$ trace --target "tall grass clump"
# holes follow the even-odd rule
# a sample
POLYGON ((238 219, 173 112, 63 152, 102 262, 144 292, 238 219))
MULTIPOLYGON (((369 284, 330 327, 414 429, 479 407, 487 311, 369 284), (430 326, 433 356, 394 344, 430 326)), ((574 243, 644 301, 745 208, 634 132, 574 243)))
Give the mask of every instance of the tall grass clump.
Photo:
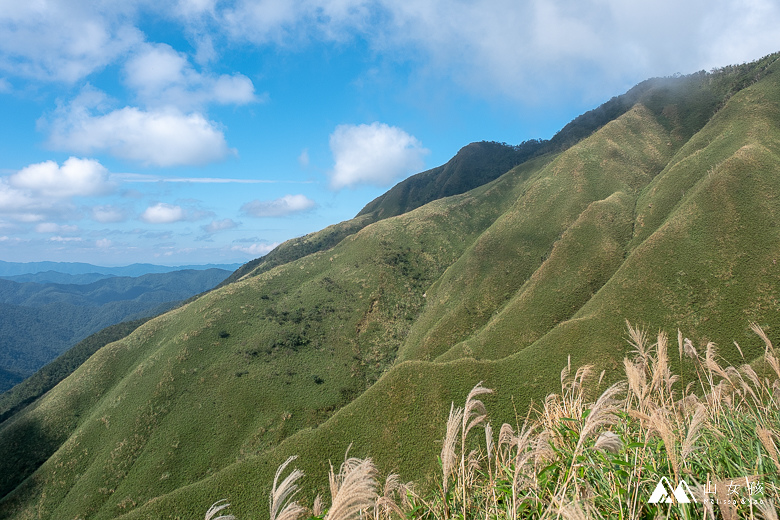
MULTIPOLYGON (((766 344, 763 359, 736 367, 723 363, 712 342, 699 349, 678 331, 677 340, 679 363, 697 376, 688 382, 671 370, 668 335, 660 332, 652 345, 645 332, 628 324, 628 338, 633 350, 624 361, 625 378, 603 389, 603 372, 597 381, 590 365, 573 371, 570 362, 561 372, 561 391, 550 395, 519 425, 503 424, 495 444, 491 427, 484 415, 486 444, 468 454, 469 465, 456 467, 458 474, 452 474, 442 449, 442 492, 428 496, 425 510, 418 517, 445 520, 451 518, 618 518, 622 519, 669 518, 775 518, 780 472, 780 360, 770 340, 758 325, 751 326, 766 344), (672 483, 687 482, 691 503, 678 503, 671 487, 660 504, 648 503, 662 476, 672 483)), ((456 447, 449 439, 452 420, 464 420, 453 405, 444 445, 447 450, 456 447)), ((465 437, 461 438, 461 460, 465 455, 465 437)))
MULTIPOLYGON (((383 492, 377 480, 377 470, 370 459, 346 459, 337 475, 330 467, 332 506, 326 511, 319 496, 311 510, 302 509, 285 520, 304 517, 325 520, 368 518, 401 518, 427 520, 579 519, 584 518, 637 519, 674 518, 731 519, 746 518, 776 519, 780 480, 780 359, 770 339, 758 325, 750 325, 766 345, 763 357, 735 367, 722 361, 713 343, 698 347, 677 332, 677 359, 689 380, 671 370, 668 336, 661 331, 652 345, 645 332, 628 324, 628 337, 633 350, 624 360, 624 379, 606 386, 603 371, 597 379, 590 365, 573 370, 570 361, 561 373, 561 389, 530 410, 521 424, 502 424, 496 437, 480 395, 493 392, 479 383, 469 393, 463 407, 451 405, 440 457, 440 482, 429 493, 415 494, 411 485, 401 485, 397 475, 388 476, 383 492), (658 503, 649 503, 658 485, 666 486, 658 503), (485 436, 474 434, 480 428, 485 436)), ((276 480, 289 462, 281 466, 276 480)))

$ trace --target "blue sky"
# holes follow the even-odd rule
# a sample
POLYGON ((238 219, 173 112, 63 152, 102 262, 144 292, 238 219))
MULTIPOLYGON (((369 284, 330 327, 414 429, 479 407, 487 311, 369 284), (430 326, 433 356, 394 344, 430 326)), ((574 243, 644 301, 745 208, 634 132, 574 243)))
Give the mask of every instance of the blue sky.
POLYGON ((659 0, 651 3, 622 0, 329 0, 205 0, 153 1, 0 0, 0 261, 80 261, 109 266, 143 262, 171 265, 247 261, 262 255, 280 242, 353 217, 365 204, 407 176, 443 164, 469 141, 492 140, 515 144, 531 138, 549 138, 568 121, 649 77, 691 72, 755 59, 780 49, 780 4, 775 0, 659 0))

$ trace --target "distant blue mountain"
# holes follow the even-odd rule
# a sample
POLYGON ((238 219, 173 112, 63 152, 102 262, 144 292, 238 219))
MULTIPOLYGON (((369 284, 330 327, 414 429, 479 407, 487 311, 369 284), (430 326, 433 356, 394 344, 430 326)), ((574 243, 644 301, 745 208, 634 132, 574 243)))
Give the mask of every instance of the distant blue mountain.
POLYGON ((81 285, 88 284, 105 279, 115 277, 116 275, 96 273, 78 274, 71 274, 55 271, 44 271, 46 272, 29 273, 10 276, 0 276, 0 279, 21 283, 26 283, 30 282, 35 283, 72 284, 81 285))
MULTIPOLYGON (((163 273, 151 273, 133 277, 101 274, 69 274, 45 272, 40 275, 16 275, 11 278, 59 278, 73 283, 51 283, 0 279, 0 394, 84 338, 108 326, 125 321, 156 315, 174 307, 184 300, 214 287, 230 275, 233 270, 215 269, 184 269, 166 268, 174 270, 163 273)), ((161 267, 146 265, 135 268, 161 267)), ((91 269, 97 267, 78 263, 91 269)))
MULTIPOLYGON (((72 275, 99 274, 117 276, 129 276, 134 277, 152 273, 165 273, 182 270, 203 270, 213 268, 234 271, 243 264, 238 263, 234 264, 218 264, 175 266, 166 266, 142 263, 138 263, 120 267, 108 267, 98 266, 86 263, 70 262, 54 262, 48 261, 24 263, 0 261, 0 277, 6 278, 12 276, 40 273, 51 271, 72 275)), ((24 280, 28 281, 50 281, 48 280, 24 280)), ((62 283, 55 280, 54 283, 62 283)))

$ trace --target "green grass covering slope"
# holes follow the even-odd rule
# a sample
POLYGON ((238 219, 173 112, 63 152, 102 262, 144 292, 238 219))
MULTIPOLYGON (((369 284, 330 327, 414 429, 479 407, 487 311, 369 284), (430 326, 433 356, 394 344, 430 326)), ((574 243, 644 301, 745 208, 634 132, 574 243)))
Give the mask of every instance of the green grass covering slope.
MULTIPOLYGON (((780 251, 780 235, 775 223, 780 165, 780 78, 777 61, 771 59, 717 73, 646 85, 636 103, 572 148, 525 162, 490 183, 348 233, 327 250, 314 242, 312 255, 292 255, 273 266, 260 264, 236 281, 141 326, 128 337, 104 347, 44 397, 0 426, 0 518, 199 518, 216 499, 228 498, 240 519, 263 513, 275 469, 292 453, 313 482, 325 483, 329 460, 338 464, 350 442, 354 456, 371 456, 384 472, 397 471, 405 478, 431 483, 449 402, 463 397, 479 380, 497 392, 484 398, 496 421, 516 424, 531 406, 559 387, 560 372, 570 354, 574 365, 592 363, 618 377, 627 347, 622 338, 626 318, 654 330, 679 325, 694 337, 728 346, 736 338, 748 360, 759 357, 764 347, 748 330, 749 321, 759 322, 771 336, 780 328, 777 255, 780 251), (25 443, 33 434, 46 439, 51 455, 25 443)), ((721 348, 726 359, 736 360, 736 348, 721 348)))

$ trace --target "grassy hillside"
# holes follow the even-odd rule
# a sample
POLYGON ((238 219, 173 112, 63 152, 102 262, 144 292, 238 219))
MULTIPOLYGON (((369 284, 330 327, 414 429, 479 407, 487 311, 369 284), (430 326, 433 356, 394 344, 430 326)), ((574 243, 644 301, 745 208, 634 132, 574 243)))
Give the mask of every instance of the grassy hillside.
POLYGON ((484 398, 495 424, 519 422, 531 405, 560 387, 560 372, 570 356, 574 366, 590 363, 607 370, 607 381, 622 377, 626 318, 652 331, 680 326, 689 336, 721 345, 721 354, 732 363, 741 358, 731 341, 739 341, 745 359, 759 358, 765 346, 749 329, 749 321, 759 322, 771 337, 780 329, 780 266, 780 230, 775 223, 780 165, 780 65, 774 55, 758 62, 713 73, 645 83, 593 118, 618 114, 572 146, 525 161, 489 183, 370 224, 357 220, 284 245, 274 260, 247 267, 236 280, 146 324, 122 340, 107 345, 41 399, 0 425, 0 518, 199 518, 216 499, 227 498, 240 519, 264 513, 275 469, 291 454, 301 455, 296 464, 309 475, 307 493, 323 489, 329 460, 337 464, 351 443, 351 455, 372 457, 383 472, 431 483, 451 401, 459 401, 479 380, 497 392, 484 398), (297 255, 299 247, 311 247, 310 254, 297 255))

